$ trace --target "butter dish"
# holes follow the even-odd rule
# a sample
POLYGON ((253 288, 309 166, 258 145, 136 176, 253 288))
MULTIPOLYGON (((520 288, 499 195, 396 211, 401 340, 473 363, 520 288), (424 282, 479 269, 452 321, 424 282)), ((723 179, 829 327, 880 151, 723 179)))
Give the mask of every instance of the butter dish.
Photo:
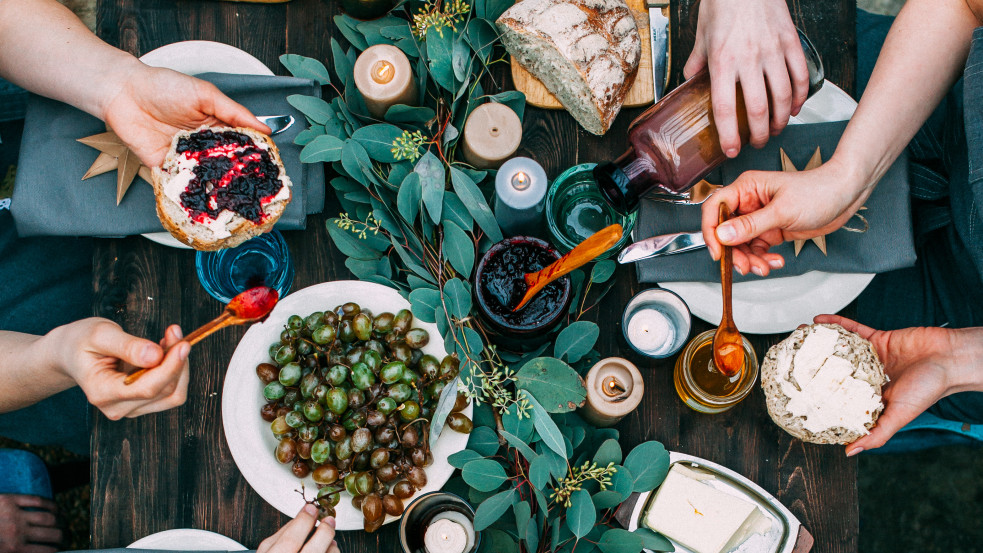
MULTIPOLYGON (((698 494, 700 488, 711 487, 710 494, 718 498, 728 495, 727 502, 754 505, 755 529, 745 534, 744 539, 730 540, 730 534, 720 539, 728 545, 719 553, 805 553, 811 550, 814 539, 791 512, 773 496, 750 480, 730 469, 698 457, 677 452, 670 452, 670 474, 678 478, 668 480, 675 490, 678 486, 679 476, 685 476, 699 482, 696 487, 698 494)), ((640 494, 632 494, 616 511, 615 518, 629 531, 652 526, 652 520, 645 521, 649 511, 659 509, 660 517, 667 517, 665 507, 674 503, 663 497, 659 502, 655 501, 662 486, 652 491, 640 494)), ((696 553, 695 549, 690 549, 668 535, 678 553, 696 553)), ((680 515, 679 520, 668 522, 667 527, 677 530, 688 523, 686 517, 680 515)))

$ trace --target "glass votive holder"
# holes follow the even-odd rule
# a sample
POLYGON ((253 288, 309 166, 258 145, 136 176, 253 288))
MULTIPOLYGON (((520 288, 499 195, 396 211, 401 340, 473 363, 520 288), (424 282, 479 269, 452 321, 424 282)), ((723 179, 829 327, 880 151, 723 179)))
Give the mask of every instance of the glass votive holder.
POLYGON ((547 192, 545 208, 547 227, 552 241, 562 253, 566 253, 596 232, 616 222, 621 225, 624 233, 622 239, 598 258, 603 259, 620 250, 631 240, 631 235, 636 219, 636 213, 623 215, 614 210, 601 194, 593 176, 594 163, 585 163, 568 168, 555 179, 547 192))
POLYGON ((684 345, 691 329, 691 314, 687 305, 678 295, 668 289, 654 288, 638 292, 628 303, 622 316, 622 329, 624 338, 635 351, 642 355, 653 358, 665 358, 676 354, 684 345))
POLYGON ((676 361, 674 373, 674 383, 677 393, 687 406, 699 412, 711 414, 718 413, 728 410, 745 398, 752 390, 759 374, 759 368, 755 352, 747 338, 742 336, 744 353, 744 365, 742 370, 732 377, 727 377, 717 370, 713 362, 713 340, 716 329, 712 329, 698 335, 688 344, 676 361))
POLYGON ((535 237, 517 236, 496 243, 483 255, 476 268, 472 283, 473 296, 479 321, 496 344, 511 349, 522 350, 537 346, 549 340, 559 326, 567 312, 572 298, 572 284, 569 277, 562 277, 543 288, 520 310, 512 312, 512 307, 519 303, 527 288, 523 278, 525 274, 537 271, 560 258, 560 253, 546 242, 535 237))
POLYGON ((403 553, 439 553, 443 552, 470 553, 477 551, 480 543, 480 533, 474 530, 474 512, 470 504, 454 494, 443 492, 430 492, 414 499, 405 509, 399 524, 399 539, 403 553))
POLYGON ((237 247, 208 252, 198 251, 196 257, 196 268, 199 280, 206 291, 213 297, 224 304, 242 291, 257 286, 266 286, 276 289, 281 299, 290 291, 294 276, 294 268, 288 247, 281 233, 275 229, 246 241, 237 247))

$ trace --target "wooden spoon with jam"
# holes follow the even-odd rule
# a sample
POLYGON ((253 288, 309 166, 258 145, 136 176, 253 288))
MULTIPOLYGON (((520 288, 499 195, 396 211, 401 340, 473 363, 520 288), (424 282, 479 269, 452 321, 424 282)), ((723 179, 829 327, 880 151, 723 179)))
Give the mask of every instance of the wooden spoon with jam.
MULTIPOLYGON (((744 361, 743 339, 734 322, 732 311, 732 291, 733 269, 732 248, 724 245, 720 262, 723 305, 723 311, 721 321, 713 340, 713 357, 714 363, 718 370, 726 376, 733 376, 737 374, 743 369, 744 361)), ((719 206, 718 224, 721 224, 729 219, 731 215, 727 206, 721 202, 719 206)))
POLYGON ((593 260, 611 248, 622 238, 623 230, 620 224, 613 224, 590 236, 566 254, 551 264, 536 272, 524 274, 524 284, 528 287, 521 300, 512 311, 515 312, 522 308, 541 290, 550 283, 593 260))
MULTIPOLYGON (((233 298, 218 317, 200 327, 186 336, 181 340, 193 345, 220 329, 230 326, 246 324, 260 321, 266 318, 278 301, 278 292, 272 288, 260 286, 249 289, 239 294, 233 298)), ((124 381, 124 384, 129 385, 135 382, 146 372, 151 369, 143 368, 129 374, 124 381)))

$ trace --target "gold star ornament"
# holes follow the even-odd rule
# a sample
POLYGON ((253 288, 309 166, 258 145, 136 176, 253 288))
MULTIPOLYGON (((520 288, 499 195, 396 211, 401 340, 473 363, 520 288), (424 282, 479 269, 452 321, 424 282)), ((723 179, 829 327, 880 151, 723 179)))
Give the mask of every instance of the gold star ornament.
POLYGON ((112 130, 80 139, 78 141, 99 151, 99 155, 81 179, 84 180, 117 169, 117 196, 116 201, 118 206, 136 176, 140 177, 149 184, 153 182, 150 169, 142 164, 139 159, 112 130))
MULTIPOLYGON (((817 168, 822 164, 820 149, 818 147, 806 165, 803 170, 805 171, 817 168)), ((780 149, 782 168, 784 172, 797 172, 798 170, 784 151, 784 149, 780 149)), ((821 235, 811 239, 817 246, 824 255, 827 255, 827 251, 825 235, 821 235)), ((807 241, 805 240, 794 240, 794 252, 797 257, 807 241)))

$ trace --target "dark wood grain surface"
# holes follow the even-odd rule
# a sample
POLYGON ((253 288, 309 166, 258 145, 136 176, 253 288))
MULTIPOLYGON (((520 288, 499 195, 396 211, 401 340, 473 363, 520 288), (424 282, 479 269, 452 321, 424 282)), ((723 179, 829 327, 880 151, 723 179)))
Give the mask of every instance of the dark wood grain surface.
MULTIPOLYGON (((94 412, 92 444, 92 544, 94 548, 122 547, 145 535, 173 528, 200 528, 222 533, 252 548, 288 520, 255 493, 239 473, 224 438, 221 417, 221 392, 226 365, 245 329, 224 330, 192 349, 191 376, 187 405, 165 413, 112 423, 94 412)), ((760 389, 730 412, 713 416, 698 414, 683 406, 672 386, 672 360, 658 362, 633 355, 621 337, 619 318, 626 301, 641 288, 630 269, 620 268, 615 288, 593 314, 604 329, 597 348, 604 354, 627 356, 646 373, 646 396, 639 409, 619 424, 625 448, 651 438, 662 441, 667 447, 719 462, 756 481, 790 508, 816 538, 816 553, 857 551, 858 515, 855 462, 845 458, 840 447, 807 445, 793 439, 770 423, 760 389)), ((185 40, 214 40, 229 43, 254 55, 279 74, 285 73, 276 60, 281 53, 297 53, 330 61, 329 38, 344 41, 330 20, 338 8, 329 0, 297 0, 284 4, 270 5, 191 0, 99 0, 98 34, 109 42, 137 55, 169 43, 185 40)), ((139 336, 159 337, 168 324, 179 322, 187 331, 213 318, 223 308, 200 287, 194 270, 194 252, 163 247, 140 237, 100 241, 94 259, 95 312, 119 322, 126 330, 139 336)), ((526 112, 522 153, 541 161, 551 179, 573 164, 610 159, 622 152, 627 125, 639 110, 625 110, 605 138, 588 135, 565 113, 530 109, 526 112)), ((827 78, 851 93, 855 80, 854 0, 792 1, 789 6, 797 24, 812 38, 824 60, 827 78)), ((352 277, 326 234, 323 215, 310 217, 307 231, 285 233, 296 264, 295 290, 317 283, 352 277)), ((681 1, 674 7, 672 76, 677 84, 694 40, 699 4, 681 1)), ((350 553, 398 551, 394 524, 373 535, 353 531, 339 536, 343 551, 350 553)), ((758 336, 751 339, 760 356, 782 336, 758 336)), ((505 70, 500 72, 497 83, 510 86, 505 70)), ((339 211, 329 195, 327 215, 339 211)), ((711 327, 696 320, 693 334, 711 327)))

